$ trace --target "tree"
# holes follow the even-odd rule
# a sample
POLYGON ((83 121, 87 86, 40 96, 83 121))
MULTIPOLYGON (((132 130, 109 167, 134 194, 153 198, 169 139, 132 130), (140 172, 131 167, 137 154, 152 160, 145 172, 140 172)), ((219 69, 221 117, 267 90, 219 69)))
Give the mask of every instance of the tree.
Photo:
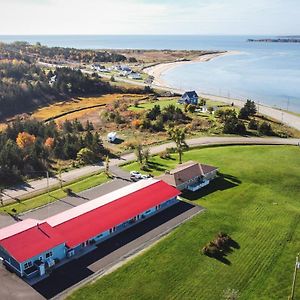
POLYGON ((273 135, 273 131, 271 126, 270 123, 266 122, 264 122, 260 124, 259 129, 258 129, 260 134, 265 135, 273 135))
POLYGON ((50 137, 48 137, 44 143, 44 145, 47 149, 52 150, 54 146, 55 142, 54 138, 50 137))
POLYGON ((179 155, 179 164, 182 164, 182 160, 183 150, 187 148, 189 148, 188 147, 185 140, 185 133, 186 133, 184 128, 176 127, 169 129, 168 133, 173 141, 175 142, 178 155, 179 155))
POLYGON ((245 134, 246 132, 246 128, 243 122, 236 117, 234 116, 229 117, 231 118, 227 118, 224 124, 223 133, 236 134, 245 134))
POLYGON ((77 154, 77 160, 79 164, 89 164, 94 162, 95 160, 95 156, 93 152, 93 151, 88 148, 82 148, 77 154))
POLYGON ((135 147, 135 150, 134 151, 137 158, 137 160, 141 165, 143 162, 143 157, 144 159, 142 146, 139 142, 135 147))
POLYGON ((110 168, 109 164, 110 160, 109 161, 109 157, 107 154, 105 161, 105 173, 108 178, 110 177, 110 173, 109 172, 110 168))
POLYGON ((30 134, 26 132, 20 132, 17 137, 16 142, 19 148, 22 149, 26 148, 34 144, 36 139, 36 137, 35 136, 30 134))
POLYGON ((92 139, 91 143, 89 147, 94 153, 94 154, 98 156, 106 151, 103 145, 103 142, 98 133, 97 131, 93 136, 92 139))
POLYGON ((249 123, 248 126, 249 129, 256 130, 258 129, 258 122, 254 119, 252 118, 249 123))
POLYGON ((239 113, 239 118, 243 119, 247 119, 250 117, 248 116, 253 116, 255 115, 257 111, 256 107, 255 102, 248 99, 245 104, 243 108, 242 107, 239 113))
POLYGON ((240 110, 238 117, 238 118, 243 119, 248 119, 249 117, 249 112, 246 107, 242 107, 240 110))
POLYGON ((143 156, 145 160, 145 163, 148 164, 150 156, 150 149, 147 147, 143 149, 143 156))
POLYGON ((152 109, 150 109, 150 110, 146 115, 147 118, 151 120, 156 120, 157 117, 161 114, 161 110, 159 105, 154 105, 152 109))

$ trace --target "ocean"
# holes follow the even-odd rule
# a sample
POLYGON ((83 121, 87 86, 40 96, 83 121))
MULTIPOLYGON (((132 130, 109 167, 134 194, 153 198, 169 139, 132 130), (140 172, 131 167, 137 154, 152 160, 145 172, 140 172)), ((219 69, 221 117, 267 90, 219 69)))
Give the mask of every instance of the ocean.
POLYGON ((203 36, 187 35, 183 36, 175 35, 144 35, 103 35, 99 36, 91 35, 78 35, 58 36, 52 35, 37 36, 0 36, 0 41, 9 42, 20 40, 32 43, 40 42, 44 45, 70 47, 86 49, 171 49, 176 50, 180 49, 191 50, 230 50, 240 52, 235 55, 223 56, 204 63, 183 64, 162 74, 163 80, 172 86, 188 90, 198 90, 216 95, 245 99, 251 99, 275 107, 300 113, 300 44, 292 43, 254 43, 247 42, 247 38, 261 38, 261 36, 203 36))

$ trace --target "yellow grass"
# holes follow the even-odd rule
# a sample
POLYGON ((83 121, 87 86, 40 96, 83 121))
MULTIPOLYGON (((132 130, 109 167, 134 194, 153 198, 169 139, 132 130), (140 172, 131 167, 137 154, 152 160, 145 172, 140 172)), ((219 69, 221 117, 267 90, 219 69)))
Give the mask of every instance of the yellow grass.
MULTIPOLYGON (((45 107, 39 109, 32 114, 32 117, 38 120, 45 120, 50 118, 54 118, 60 114, 68 112, 72 113, 72 111, 83 108, 88 108, 94 105, 105 104, 111 103, 116 100, 121 100, 124 98, 128 99, 129 98, 142 98, 142 95, 122 94, 111 94, 95 97, 81 97, 70 99, 71 100, 61 102, 45 107)), ((81 113, 80 116, 86 112, 85 110, 80 112, 75 113, 81 113)))

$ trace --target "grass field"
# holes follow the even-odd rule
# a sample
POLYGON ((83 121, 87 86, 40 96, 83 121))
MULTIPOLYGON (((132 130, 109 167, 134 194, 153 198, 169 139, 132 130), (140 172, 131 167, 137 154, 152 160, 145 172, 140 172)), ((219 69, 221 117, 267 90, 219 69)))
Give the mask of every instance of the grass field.
MULTIPOLYGON (((291 288, 295 257, 300 248, 300 184, 300 151, 299 147, 279 146, 227 146, 212 148, 194 149, 184 154, 184 160, 195 160, 218 166, 223 175, 208 187, 193 195, 184 195, 190 200, 207 208, 205 212, 195 217, 175 230, 167 237, 144 253, 114 272, 80 289, 70 296, 69 299, 212 299, 223 299, 223 291, 229 288, 239 290, 240 298, 246 300, 287 299, 291 288), (199 250, 214 237, 219 231, 227 232, 239 245, 240 249, 235 249, 226 257, 227 263, 205 256, 199 250)), ((153 167, 157 173, 174 166, 177 162, 173 160, 163 160, 155 157, 153 167)), ((138 169, 137 164, 125 166, 127 170, 138 169)), ((299 285, 297 282, 296 300, 300 295, 299 285)))
MULTIPOLYGON (((165 108, 166 106, 173 105, 182 109, 183 109, 183 105, 182 104, 178 104, 178 97, 174 98, 171 98, 165 99, 153 102, 142 103, 137 107, 131 106, 129 109, 136 111, 141 110, 147 110, 152 109, 154 105, 160 105, 161 109, 165 108)), ((220 105, 222 106, 226 106, 224 103, 220 102, 213 101, 211 100, 207 100, 207 106, 216 106, 220 105)))
POLYGON ((13 213, 13 208, 18 212, 16 213, 21 213, 32 209, 40 207, 49 203, 54 202, 67 196, 63 190, 69 187, 75 193, 77 193, 96 186, 101 184, 107 181, 107 176, 103 173, 98 174, 82 178, 73 183, 63 186, 63 189, 58 188, 54 189, 49 192, 49 195, 46 193, 18 202, 3 206, 0 207, 0 213, 6 212, 13 213))

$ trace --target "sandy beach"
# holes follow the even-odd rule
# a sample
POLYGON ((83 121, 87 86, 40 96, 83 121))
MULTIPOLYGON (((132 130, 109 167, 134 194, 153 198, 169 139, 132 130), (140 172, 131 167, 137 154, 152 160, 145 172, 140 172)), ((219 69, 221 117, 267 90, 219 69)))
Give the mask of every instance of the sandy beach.
POLYGON ((157 86, 168 87, 169 87, 167 83, 162 79, 162 76, 168 71, 176 67, 197 62, 207 62, 218 57, 224 56, 227 55, 234 55, 240 53, 237 51, 223 51, 225 52, 206 54, 202 55, 195 59, 190 61, 179 61, 167 63, 158 64, 154 66, 146 68, 143 71, 149 75, 153 76, 154 78, 153 84, 157 86))
MULTIPOLYGON (((170 87, 162 78, 163 74, 168 71, 180 65, 185 64, 189 64, 197 62, 206 62, 219 57, 226 55, 233 55, 241 53, 237 51, 227 51, 227 52, 208 54, 203 55, 198 58, 194 60, 188 61, 183 61, 167 63, 160 64, 144 69, 144 72, 154 77, 154 81, 152 86, 165 90, 171 91, 177 93, 182 94, 184 91, 178 88, 170 87)), ((259 113, 263 114, 279 121, 289 126, 300 130, 300 117, 279 109, 266 105, 262 103, 257 104, 259 113)), ((202 91, 196 91, 200 97, 207 98, 211 99, 211 100, 223 102, 229 104, 234 103, 235 106, 242 107, 245 103, 245 99, 239 99, 228 97, 213 95, 206 93, 202 91)))

